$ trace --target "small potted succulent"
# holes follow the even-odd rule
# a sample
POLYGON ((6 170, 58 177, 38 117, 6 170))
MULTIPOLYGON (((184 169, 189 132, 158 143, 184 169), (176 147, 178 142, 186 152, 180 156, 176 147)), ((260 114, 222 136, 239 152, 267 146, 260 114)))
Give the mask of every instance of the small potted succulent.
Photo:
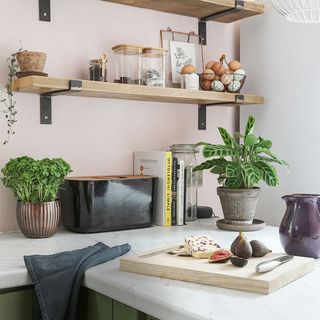
POLYGON ((52 236, 57 230, 59 226, 61 218, 60 202, 57 198, 59 189, 65 178, 71 171, 70 165, 61 158, 36 160, 26 156, 11 159, 1 170, 3 176, 1 180, 4 186, 12 190, 17 200, 17 207, 16 211, 18 224, 23 234, 29 238, 44 238, 52 236))
POLYGON ((197 166, 194 170, 210 170, 211 173, 218 175, 218 183, 222 186, 217 189, 222 207, 225 223, 234 224, 252 224, 260 189, 257 185, 261 180, 271 187, 278 185, 279 181, 276 169, 274 163, 285 166, 289 165, 284 161, 279 159, 271 152, 272 142, 261 137, 257 137, 253 133, 255 123, 255 119, 249 115, 244 135, 239 132, 235 133, 235 137, 244 142, 238 144, 224 128, 218 128, 224 144, 212 144, 200 142, 198 145, 203 145, 203 156, 210 159, 197 166))

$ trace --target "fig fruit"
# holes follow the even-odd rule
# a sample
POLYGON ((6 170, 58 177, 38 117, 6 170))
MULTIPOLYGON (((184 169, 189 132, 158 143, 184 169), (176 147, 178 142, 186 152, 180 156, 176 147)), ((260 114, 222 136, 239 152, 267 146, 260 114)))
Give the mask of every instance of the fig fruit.
POLYGON ((233 254, 239 257, 246 259, 250 258, 252 255, 252 248, 250 244, 247 240, 243 233, 244 232, 240 232, 239 235, 233 242, 230 249, 233 254))
POLYGON ((248 260, 246 259, 234 256, 232 256, 231 258, 230 256, 230 260, 232 264, 233 265, 237 267, 244 267, 246 264, 247 266, 248 260))
POLYGON ((262 257, 266 255, 271 252, 273 251, 271 250, 261 242, 257 240, 252 240, 250 243, 250 244, 252 248, 252 256, 257 257, 262 257))
POLYGON ((227 250, 223 249, 219 249, 212 253, 212 255, 208 258, 209 263, 224 263, 228 261, 231 255, 231 253, 227 250))

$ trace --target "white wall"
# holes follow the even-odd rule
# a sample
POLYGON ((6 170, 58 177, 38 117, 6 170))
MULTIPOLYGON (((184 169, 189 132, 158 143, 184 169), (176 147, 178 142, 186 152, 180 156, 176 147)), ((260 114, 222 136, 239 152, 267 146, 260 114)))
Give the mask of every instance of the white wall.
POLYGON ((270 139, 274 142, 273 152, 290 163, 290 173, 279 167, 280 186, 272 189, 268 188, 264 185, 257 209, 257 216, 274 225, 279 225, 285 209, 285 204, 281 197, 286 194, 299 192, 304 193, 320 193, 320 168, 318 161, 320 154, 319 142, 320 130, 319 122, 320 116, 320 106, 319 102, 320 82, 319 78, 320 72, 320 44, 319 39, 320 25, 295 24, 287 22, 284 17, 280 16, 271 5, 270 1, 266 1, 266 12, 263 16, 246 20, 241 26, 241 60, 248 73, 248 78, 246 82, 247 90, 265 96, 265 106, 247 107, 241 107, 241 124, 243 129, 248 114, 255 115, 257 122, 257 134, 270 139))
MULTIPOLYGON (((234 128, 234 109, 214 107, 209 109, 207 131, 197 131, 197 106, 191 105, 69 97, 53 97, 53 125, 39 125, 39 95, 18 93, 16 96, 18 113, 17 117, 16 134, 7 146, 0 145, 0 164, 1 168, 12 157, 27 155, 37 158, 48 157, 63 157, 71 164, 75 175, 114 174, 125 174, 132 173, 132 152, 136 150, 144 150, 167 149, 172 143, 194 143, 200 141, 213 141, 217 139, 217 126, 224 126, 230 130, 234 128)), ((134 43, 146 46, 160 46, 160 30, 170 27, 174 30, 188 32, 192 30, 197 32, 197 19, 114 4, 98 0, 52 0, 52 23, 40 22, 38 18, 38 0, 23 1, 19 0, 0 1, 0 84, 5 85, 7 71, 6 58, 19 48, 19 39, 25 49, 47 52, 48 56, 45 70, 52 77, 67 77, 87 78, 88 59, 96 58, 103 52, 108 54, 109 80, 113 79, 114 71, 111 47, 120 43, 134 43)), ((238 54, 235 28, 231 25, 210 23, 208 29, 208 45, 205 49, 205 60, 217 59, 223 52, 232 58, 238 54)), ((15 208, 15 201, 10 191, 0 186, 0 231, 16 229, 15 208)), ((204 185, 199 192, 199 203, 203 205, 211 205, 217 213, 222 212, 216 193, 216 178, 212 175, 206 173, 204 185)), ((6 129, 4 120, 0 112, 0 139, 4 138, 6 129)))

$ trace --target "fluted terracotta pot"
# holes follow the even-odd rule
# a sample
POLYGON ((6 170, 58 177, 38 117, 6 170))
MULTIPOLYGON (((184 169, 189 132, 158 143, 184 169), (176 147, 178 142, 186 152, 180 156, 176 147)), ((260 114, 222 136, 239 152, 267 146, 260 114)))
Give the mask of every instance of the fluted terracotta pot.
POLYGON ((47 238, 53 236, 57 230, 60 224, 61 209, 60 208, 60 202, 58 199, 57 201, 37 203, 25 203, 18 201, 16 210, 17 220, 19 226, 23 234, 28 238, 47 238))

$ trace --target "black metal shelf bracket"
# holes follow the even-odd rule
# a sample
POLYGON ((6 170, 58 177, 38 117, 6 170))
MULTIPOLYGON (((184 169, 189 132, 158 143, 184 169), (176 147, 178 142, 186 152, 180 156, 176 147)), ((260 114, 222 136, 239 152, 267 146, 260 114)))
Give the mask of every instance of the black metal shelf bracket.
POLYGON ((39 20, 42 21, 50 22, 51 20, 51 8, 50 1, 52 0, 39 0, 39 20))
POLYGON ((198 33, 200 36, 200 44, 205 45, 207 44, 207 21, 212 21, 216 20, 216 19, 230 14, 238 12, 244 9, 245 3, 244 5, 244 0, 235 0, 235 6, 232 8, 227 9, 217 13, 200 18, 198 24, 198 33))
POLYGON ((40 124, 52 124, 52 99, 51 99, 53 95, 58 95, 62 93, 71 92, 80 92, 82 89, 82 81, 78 80, 70 80, 69 83, 69 87, 68 89, 58 90, 43 94, 40 95, 40 124))
POLYGON ((225 105, 240 106, 244 101, 244 95, 238 94, 234 96, 236 97, 235 98, 234 102, 220 102, 209 104, 202 105, 198 105, 198 130, 206 130, 206 115, 207 107, 214 106, 225 105))

